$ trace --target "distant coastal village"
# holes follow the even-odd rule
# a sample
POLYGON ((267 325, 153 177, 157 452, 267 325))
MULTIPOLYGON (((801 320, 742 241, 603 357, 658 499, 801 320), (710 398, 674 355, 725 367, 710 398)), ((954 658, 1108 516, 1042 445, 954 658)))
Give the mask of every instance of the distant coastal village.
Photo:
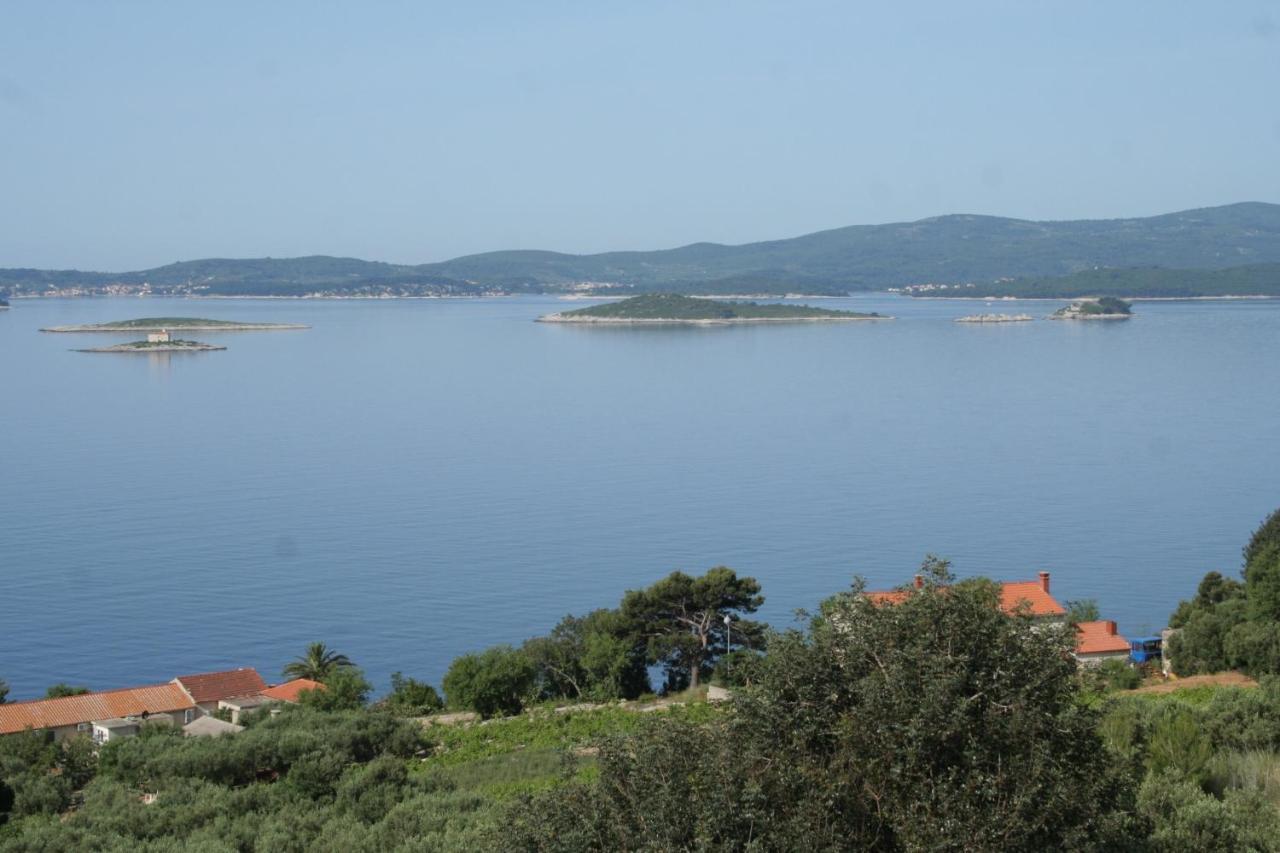
POLYGON ((489 252, 436 263, 409 265, 324 256, 185 261, 151 269, 118 273, 71 270, 0 269, 0 297, 169 296, 233 298, 434 298, 542 294, 621 296, 666 293, 712 297, 829 297, 880 291, 930 298, 1164 299, 1280 296, 1280 205, 1249 202, 1148 217, 1101 221, 1040 222, 996 217, 946 215, 913 222, 850 226, 786 239, 736 245, 701 243, 674 249, 578 255, 554 252, 489 252))

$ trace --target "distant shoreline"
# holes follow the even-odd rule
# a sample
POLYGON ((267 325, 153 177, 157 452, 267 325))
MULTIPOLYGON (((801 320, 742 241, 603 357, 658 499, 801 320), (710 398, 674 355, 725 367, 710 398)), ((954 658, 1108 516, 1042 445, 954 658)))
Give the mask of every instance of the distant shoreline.
MULTIPOLYGON (((916 296, 908 294, 900 294, 912 299, 956 302, 965 301, 1000 302, 1048 302, 1077 301, 1091 297, 1069 296, 1056 297, 1044 296, 1026 297, 1004 296, 916 296)), ((1216 295, 1214 296, 1189 296, 1167 297, 1141 296, 1124 296, 1119 298, 1132 302, 1142 301, 1151 302, 1202 301, 1277 300, 1280 296, 1262 295, 1216 295)))

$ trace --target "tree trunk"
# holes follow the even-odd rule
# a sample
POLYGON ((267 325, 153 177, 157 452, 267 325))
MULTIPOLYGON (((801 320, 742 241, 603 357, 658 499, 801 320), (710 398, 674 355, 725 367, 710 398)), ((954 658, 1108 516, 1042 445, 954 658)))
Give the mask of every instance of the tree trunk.
POLYGON ((691 674, 690 689, 697 689, 700 684, 700 671, 702 663, 705 659, 708 642, 708 634, 703 632, 700 636, 701 652, 693 663, 691 670, 691 674))

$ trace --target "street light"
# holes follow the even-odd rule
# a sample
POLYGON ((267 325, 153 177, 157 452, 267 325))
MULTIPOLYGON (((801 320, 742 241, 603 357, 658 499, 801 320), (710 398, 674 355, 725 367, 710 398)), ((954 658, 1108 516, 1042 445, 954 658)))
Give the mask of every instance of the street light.
POLYGON ((727 613, 724 617, 724 622, 726 631, 725 638, 726 649, 725 650, 726 657, 725 662, 725 673, 728 677, 730 662, 729 656, 730 652, 731 616, 727 613))

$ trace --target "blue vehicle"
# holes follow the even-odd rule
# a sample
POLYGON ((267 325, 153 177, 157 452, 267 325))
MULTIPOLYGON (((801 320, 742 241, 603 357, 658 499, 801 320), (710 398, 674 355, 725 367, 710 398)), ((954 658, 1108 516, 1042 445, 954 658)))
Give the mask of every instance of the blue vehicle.
POLYGON ((1146 637, 1134 638, 1130 640, 1130 658, 1133 663, 1139 665, 1151 662, 1159 662, 1162 658, 1162 639, 1159 635, 1146 637))

